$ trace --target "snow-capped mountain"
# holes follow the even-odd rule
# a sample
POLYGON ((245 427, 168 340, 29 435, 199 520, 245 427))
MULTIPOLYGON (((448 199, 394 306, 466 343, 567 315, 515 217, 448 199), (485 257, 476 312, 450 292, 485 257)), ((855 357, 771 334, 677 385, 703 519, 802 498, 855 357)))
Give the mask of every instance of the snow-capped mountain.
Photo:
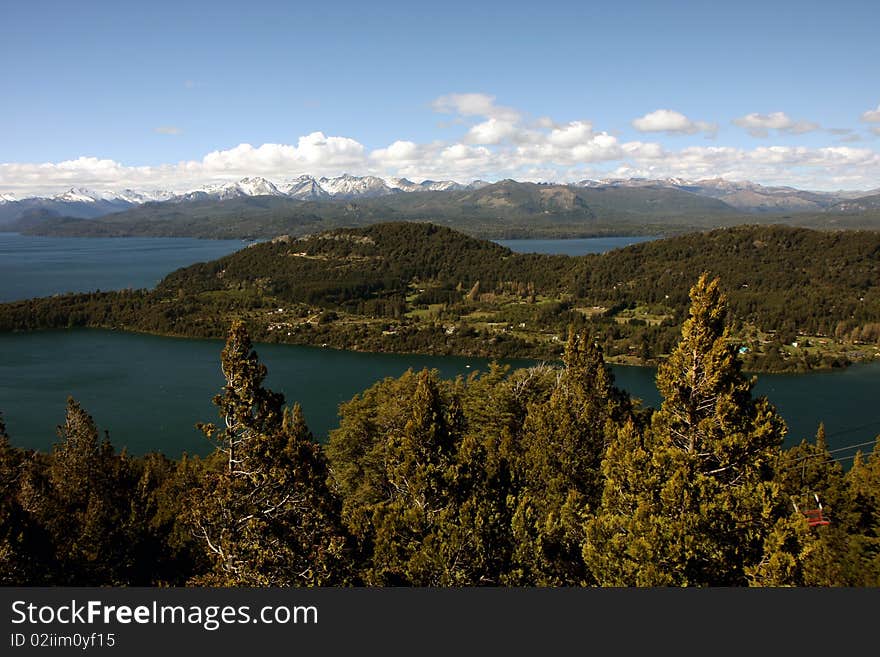
POLYGON ((357 197, 372 197, 392 194, 400 190, 395 190, 388 186, 382 178, 371 176, 360 177, 345 174, 335 178, 329 178, 323 177, 318 180, 319 185, 332 197, 348 198, 357 197))
MULTIPOLYGON (((583 180, 575 185, 590 188, 613 188, 662 187, 684 191, 701 196, 717 199, 739 210, 751 212, 822 211, 841 199, 842 195, 833 193, 805 191, 790 187, 782 187, 766 186, 748 181, 731 181, 721 178, 694 180, 673 177, 662 179, 633 178, 623 179, 583 180)), ((849 198, 855 198, 865 194, 861 193, 849 198)))
POLYGON ((416 183, 405 178, 388 178, 386 184, 393 190, 397 190, 405 192, 444 191, 452 191, 466 189, 470 187, 453 181, 446 180, 442 181, 425 180, 420 183, 416 183))
POLYGON ((126 188, 120 191, 99 191, 82 188, 73 187, 63 192, 49 197, 31 197, 22 200, 38 199, 62 203, 84 203, 91 204, 103 202, 110 203, 119 203, 136 205, 152 201, 164 201, 172 199, 175 193, 165 190, 140 191, 126 188))
POLYGON ((176 202, 215 200, 226 200, 245 197, 258 196, 286 196, 273 183, 262 177, 248 177, 238 181, 223 184, 211 185, 173 196, 170 200, 176 202))
POLYGON ((255 177, 251 178, 244 178, 236 183, 231 183, 224 186, 228 193, 236 193, 243 196, 281 196, 285 195, 273 183, 262 177, 255 177))
POLYGON ((51 197, 51 200, 64 203, 94 203, 103 200, 107 200, 103 193, 90 191, 84 188, 76 188, 74 187, 64 192, 51 197))
POLYGON ((419 185, 423 191, 456 191, 465 189, 469 187, 453 181, 439 181, 425 180, 419 185))
MULTIPOLYGON (((301 175, 279 186, 263 177, 247 177, 237 181, 199 187, 180 194, 165 190, 146 191, 133 189, 117 191, 98 191, 75 187, 51 196, 19 198, 11 193, 0 193, 0 224, 9 224, 24 216, 33 216, 34 212, 52 215, 85 218, 92 218, 124 210, 149 202, 165 202, 220 201, 258 196, 270 196, 310 202, 377 197, 399 194, 425 192, 449 192, 461 190, 478 190, 490 185, 487 181, 475 180, 466 185, 448 180, 415 182, 406 178, 386 178, 344 174, 337 177, 316 178, 310 175, 301 175)), ((633 178, 623 179, 582 180, 569 186, 595 189, 626 188, 669 188, 723 201, 729 206, 743 212, 851 211, 866 205, 860 200, 880 190, 869 191, 811 192, 788 187, 773 187, 750 182, 731 181, 721 178, 698 180, 671 177, 662 179, 633 178), (845 201, 850 201, 848 206, 839 205, 845 201)), ((871 197, 870 207, 875 207, 876 199, 871 197)))
POLYGON ((421 185, 406 178, 388 178, 386 183, 390 188, 404 192, 413 192, 424 191, 421 185))
POLYGON ((148 202, 161 202, 170 200, 175 196, 174 192, 166 190, 161 190, 139 191, 131 189, 125 189, 115 194, 116 199, 134 204, 140 204, 148 202))
POLYGON ((292 198, 302 200, 318 200, 328 198, 330 195, 326 190, 322 188, 318 182, 314 177, 307 175, 302 175, 290 182, 286 189, 286 194, 292 198))

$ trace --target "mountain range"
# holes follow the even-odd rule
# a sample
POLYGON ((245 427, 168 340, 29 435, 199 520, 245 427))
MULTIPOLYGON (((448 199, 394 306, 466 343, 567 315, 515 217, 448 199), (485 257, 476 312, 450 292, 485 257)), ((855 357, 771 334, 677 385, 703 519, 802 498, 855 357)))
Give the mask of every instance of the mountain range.
POLYGON ((703 225, 703 217, 764 216, 768 218, 785 214, 812 215, 849 215, 880 210, 880 189, 858 192, 821 192, 730 181, 720 178, 692 181, 677 178, 584 180, 574 183, 523 183, 508 179, 492 183, 477 180, 467 184, 447 180, 414 182, 404 178, 344 175, 332 178, 303 175, 279 184, 261 177, 247 177, 237 181, 201 187, 182 193, 160 190, 94 191, 75 187, 55 196, 20 198, 10 194, 0 195, 0 227, 43 230, 38 226, 65 223, 64 230, 79 232, 95 228, 70 224, 71 220, 94 220, 105 216, 115 227, 159 220, 169 225, 182 219, 263 216, 297 216, 300 223, 328 222, 332 225, 351 225, 388 219, 452 221, 449 225, 463 226, 468 222, 473 233, 493 232, 507 222, 510 231, 540 224, 568 224, 582 230, 585 223, 607 223, 603 231, 618 220, 630 224, 628 231, 638 222, 677 226, 684 217, 688 226, 703 225))

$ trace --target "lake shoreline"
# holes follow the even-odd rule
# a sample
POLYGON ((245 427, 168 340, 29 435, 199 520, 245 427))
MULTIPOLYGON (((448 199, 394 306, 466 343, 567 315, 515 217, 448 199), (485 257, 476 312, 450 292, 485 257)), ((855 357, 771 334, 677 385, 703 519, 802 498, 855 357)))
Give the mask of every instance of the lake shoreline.
MULTIPOLYGON (((158 451, 170 456, 207 453, 209 445, 194 427, 197 422, 216 421, 217 412, 210 399, 222 389, 223 381, 220 368, 221 340, 170 337, 100 329, 62 329, 0 335, 0 404, 12 443, 20 447, 49 450, 54 439, 54 426, 63 422, 63 407, 68 394, 79 400, 116 445, 137 454, 158 451)), ((467 377, 478 371, 486 373, 493 358, 356 352, 303 345, 256 342, 255 350, 268 371, 266 386, 285 395, 288 404, 301 403, 307 423, 321 442, 337 424, 337 406, 384 378, 400 376, 406 369, 438 369, 444 378, 467 377)), ((880 397, 880 363, 860 364, 842 371, 759 375, 753 394, 766 396, 780 410, 789 427, 790 445, 813 437, 819 422, 825 422, 832 448, 867 440, 880 433, 880 424, 872 414, 870 400, 880 397)), ((648 407, 658 408, 661 401, 655 385, 656 368, 612 365, 616 385, 648 407)), ((532 359, 499 359, 513 369, 540 364, 532 359)), ((544 362, 557 367, 559 362, 544 362)))

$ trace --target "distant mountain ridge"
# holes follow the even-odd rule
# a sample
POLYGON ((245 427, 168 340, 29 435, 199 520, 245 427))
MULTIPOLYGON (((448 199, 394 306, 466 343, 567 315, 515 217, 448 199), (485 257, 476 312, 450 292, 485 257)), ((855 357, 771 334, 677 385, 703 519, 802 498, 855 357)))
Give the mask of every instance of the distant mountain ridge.
POLYGON ((246 177, 238 181, 204 186, 182 193, 160 190, 96 191, 75 187, 54 196, 19 198, 13 194, 0 194, 0 227, 27 216, 39 215, 92 219, 147 204, 179 204, 265 197, 311 202, 392 198, 404 195, 427 195, 425 200, 413 204, 430 206, 447 201, 468 205, 472 202, 484 208, 493 207, 502 213, 506 207, 519 206, 522 197, 511 190, 510 183, 538 186, 545 212, 568 212, 587 209, 597 204, 607 210, 633 213, 664 211, 674 192, 686 193, 675 198, 674 208, 689 206, 705 211, 759 213, 800 212, 854 212, 876 209, 879 189, 862 192, 819 192, 733 181, 720 178, 692 181, 680 178, 648 179, 644 178, 585 180, 574 183, 518 183, 510 179, 492 183, 479 180, 466 184, 448 180, 414 182, 405 178, 387 178, 345 174, 333 178, 302 175, 277 184, 263 177, 246 177), (493 190, 485 198, 471 195, 485 189, 493 190), (434 197, 436 193, 451 195, 443 200, 434 197), (703 203, 699 198, 717 203, 703 203))

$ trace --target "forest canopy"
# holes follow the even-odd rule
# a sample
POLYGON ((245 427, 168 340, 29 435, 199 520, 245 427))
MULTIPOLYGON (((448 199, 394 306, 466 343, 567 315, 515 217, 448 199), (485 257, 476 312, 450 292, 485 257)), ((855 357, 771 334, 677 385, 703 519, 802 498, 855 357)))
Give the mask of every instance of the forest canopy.
POLYGON ((731 342, 726 297, 717 280, 703 274, 692 287, 680 337, 657 373, 661 408, 645 408, 617 388, 599 342, 586 330, 569 329, 562 365, 513 370, 495 365, 487 372, 447 381, 428 369, 380 381, 341 406, 339 425, 325 446, 314 441, 300 408, 262 385, 266 375, 244 322, 233 321, 220 359, 226 383, 214 398, 219 420, 199 425, 216 449, 208 458, 132 457, 101 436, 88 412, 71 398, 53 450, 45 454, 13 447, 0 418, 0 580, 4 585, 421 586, 880 586, 880 436, 872 453, 857 456, 847 472, 828 450, 821 426, 814 440, 783 451, 785 424, 766 398, 754 396, 737 349, 731 342))

